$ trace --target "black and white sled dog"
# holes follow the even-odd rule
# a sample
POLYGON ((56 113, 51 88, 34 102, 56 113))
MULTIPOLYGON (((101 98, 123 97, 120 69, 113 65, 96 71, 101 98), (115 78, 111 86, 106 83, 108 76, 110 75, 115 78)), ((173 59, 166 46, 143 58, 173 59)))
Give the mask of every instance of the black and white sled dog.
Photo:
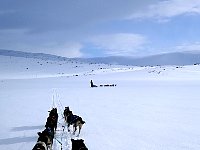
POLYGON ((37 142, 33 148, 32 150, 52 150, 53 138, 54 138, 53 131, 52 132, 51 128, 46 128, 44 131, 40 132, 38 132, 38 137, 39 135, 37 142))
POLYGON ((70 125, 73 125, 73 133, 74 135, 77 129, 78 126, 79 130, 78 134, 79 136, 82 127, 85 122, 86 121, 82 121, 84 120, 79 116, 75 115, 73 115, 72 111, 68 110, 69 111, 65 111, 68 113, 64 113, 64 117, 66 122, 67 122, 68 126, 68 132, 69 130, 70 125))
POLYGON ((72 145, 72 150, 88 150, 88 149, 84 143, 84 140, 80 139, 77 140, 71 139, 72 145))
POLYGON ((42 132, 38 132, 38 137, 39 135, 37 142, 33 148, 32 150, 52 150, 52 146, 53 142, 54 134, 56 130, 57 126, 58 116, 57 109, 55 108, 48 112, 50 112, 46 122, 45 128, 42 132))
POLYGON ((47 150, 46 144, 44 142, 38 141, 40 142, 37 142, 32 150, 47 150))

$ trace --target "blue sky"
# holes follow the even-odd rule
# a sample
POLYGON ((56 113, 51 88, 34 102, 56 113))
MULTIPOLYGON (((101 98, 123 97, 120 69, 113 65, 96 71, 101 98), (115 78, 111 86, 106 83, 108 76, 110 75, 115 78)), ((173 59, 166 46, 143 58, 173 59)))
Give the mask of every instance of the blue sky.
POLYGON ((0 0, 0 49, 19 50, 29 52, 39 52, 71 57, 90 57, 113 56, 133 56, 133 57, 150 55, 162 53, 181 51, 200 51, 200 0, 114 0, 61 0, 57 1, 53 0, 36 0, 32 1, 24 0, 0 0))

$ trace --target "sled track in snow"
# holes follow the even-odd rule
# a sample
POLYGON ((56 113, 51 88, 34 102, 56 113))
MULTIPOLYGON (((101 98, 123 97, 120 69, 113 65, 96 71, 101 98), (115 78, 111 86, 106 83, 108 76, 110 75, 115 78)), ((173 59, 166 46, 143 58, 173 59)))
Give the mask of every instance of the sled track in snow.
POLYGON ((70 150, 72 149, 71 144, 71 138, 72 138, 70 134, 70 132, 68 132, 67 125, 65 121, 64 120, 63 118, 59 123, 58 123, 56 132, 55 133, 53 141, 52 150, 70 150))

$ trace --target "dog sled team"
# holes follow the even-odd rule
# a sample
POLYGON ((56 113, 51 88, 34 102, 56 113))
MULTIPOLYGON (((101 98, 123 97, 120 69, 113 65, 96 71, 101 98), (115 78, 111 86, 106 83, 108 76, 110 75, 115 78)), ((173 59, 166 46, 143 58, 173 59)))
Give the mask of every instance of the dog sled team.
MULTIPOLYGON (((52 150, 53 141, 55 133, 57 128, 58 118, 57 108, 53 108, 49 113, 45 126, 45 128, 42 132, 38 132, 38 137, 39 135, 37 142, 33 148, 32 150, 52 150)), ((73 114, 69 107, 65 107, 65 109, 63 113, 64 117, 64 119, 67 124, 68 131, 70 131, 69 128, 71 124, 73 127, 73 134, 75 134, 78 127, 78 134, 79 136, 82 127, 85 122, 81 117, 73 114)), ((75 139, 71 139, 72 145, 72 150, 88 150, 84 143, 84 140, 80 139, 76 140, 75 139)))
MULTIPOLYGON (((100 84, 99 86, 102 87, 114 87, 118 85, 114 84, 100 84)), ((94 84, 92 80, 90 82, 90 87, 94 88, 92 87, 99 87, 96 85, 94 84)))

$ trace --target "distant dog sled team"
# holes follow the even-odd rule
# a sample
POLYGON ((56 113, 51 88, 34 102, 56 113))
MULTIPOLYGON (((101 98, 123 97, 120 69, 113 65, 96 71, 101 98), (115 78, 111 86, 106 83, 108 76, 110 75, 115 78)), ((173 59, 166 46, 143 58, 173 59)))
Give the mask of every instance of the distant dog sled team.
MULTIPOLYGON (((113 87, 118 85, 115 84, 100 84, 99 86, 102 87, 113 87)), ((99 87, 96 85, 94 84, 92 80, 90 82, 90 87, 94 88, 92 87, 99 87)))
MULTIPOLYGON (((52 150, 53 141, 55 133, 57 128, 58 118, 57 108, 53 108, 50 112, 49 110, 49 115, 46 122, 45 127, 45 128, 42 132, 38 132, 38 137, 39 135, 37 142, 33 148, 32 150, 52 150)), ((85 122, 80 116, 74 115, 73 114, 69 107, 65 107, 65 109, 63 113, 64 117, 64 119, 67 124, 68 131, 70 131, 69 128, 71 124, 73 127, 73 133, 74 135, 77 130, 77 126, 79 129, 77 137, 80 133, 82 127, 85 122)), ((82 139, 74 140, 76 139, 71 139, 72 145, 72 150, 88 150, 84 143, 84 140, 82 139)))

